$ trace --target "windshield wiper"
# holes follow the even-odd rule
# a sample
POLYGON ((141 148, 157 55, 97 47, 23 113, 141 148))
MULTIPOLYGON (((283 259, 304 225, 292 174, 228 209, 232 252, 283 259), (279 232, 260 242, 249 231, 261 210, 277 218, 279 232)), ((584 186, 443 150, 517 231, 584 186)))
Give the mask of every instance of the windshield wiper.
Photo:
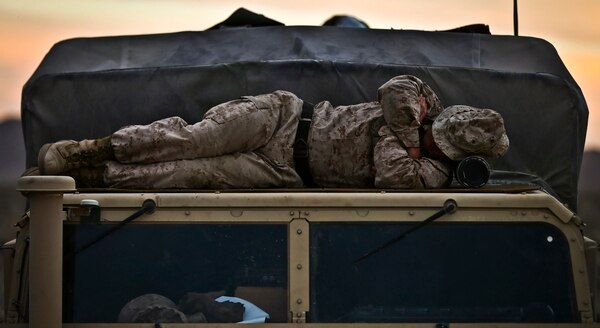
POLYGON ((457 208, 457 202, 451 199, 447 199, 444 203, 443 207, 435 213, 426 219, 416 224, 405 231, 399 235, 375 248, 355 260, 354 265, 358 264, 367 258, 377 253, 391 245, 397 242, 411 233, 417 230, 441 217, 445 215, 450 214, 455 212, 457 208))
POLYGON ((152 200, 148 199, 143 202, 143 203, 141 208, 135 212, 125 219, 121 221, 116 225, 107 230, 89 242, 83 245, 79 248, 74 251, 72 255, 76 255, 100 241, 123 227, 127 224, 136 219, 144 214, 149 213, 153 213, 156 207, 156 203, 152 200))

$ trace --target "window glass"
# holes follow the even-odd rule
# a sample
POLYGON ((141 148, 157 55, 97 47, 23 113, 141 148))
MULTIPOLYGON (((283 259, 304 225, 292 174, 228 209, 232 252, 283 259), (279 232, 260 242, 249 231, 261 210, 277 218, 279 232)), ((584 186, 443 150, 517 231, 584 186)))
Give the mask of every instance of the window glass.
MULTIPOLYGON (((211 300, 221 295, 241 298, 252 303, 269 314, 270 321, 283 322, 287 321, 287 224, 158 224, 134 223, 127 225, 75 255, 74 251, 96 238, 115 224, 66 224, 64 228, 65 236, 64 275, 64 317, 67 322, 116 322, 124 305, 141 295, 156 294, 178 304, 186 294, 200 298, 210 292, 211 300)), ((195 308, 186 310, 191 312, 199 309, 195 308)), ((195 313, 183 313, 188 316, 195 313)))
POLYGON ((310 321, 315 322, 573 322, 577 320, 568 244, 561 232, 553 226, 545 223, 448 223, 438 222, 427 225, 356 264, 358 258, 397 236, 417 223, 374 223, 311 223, 310 251, 311 255, 311 302, 310 321))

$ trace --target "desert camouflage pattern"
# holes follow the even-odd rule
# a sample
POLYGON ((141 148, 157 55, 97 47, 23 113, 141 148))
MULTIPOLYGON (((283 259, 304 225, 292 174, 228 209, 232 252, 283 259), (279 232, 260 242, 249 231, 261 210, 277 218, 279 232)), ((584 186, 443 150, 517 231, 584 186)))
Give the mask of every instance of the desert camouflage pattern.
POLYGON ((506 153, 509 147, 509 140, 505 130, 503 118, 498 112, 490 109, 483 109, 462 105, 449 106, 437 117, 432 126, 432 130, 435 141, 438 147, 452 160, 460 160, 472 155, 476 155, 491 159, 498 158, 506 153))
POLYGON ((393 132, 389 126, 384 126, 379 129, 379 134, 381 138, 377 144, 374 151, 374 166, 376 172, 374 186, 384 188, 415 188, 417 189, 445 187, 451 182, 452 174, 450 167, 445 163, 432 159, 424 157, 417 159, 411 158, 404 147, 402 147, 398 136, 393 132))
POLYGON ((375 102, 346 106, 333 107, 327 100, 315 105, 308 139, 309 153, 309 164, 312 178, 317 185, 325 187, 364 187, 373 186, 374 173, 373 168, 373 151, 379 137, 377 133, 378 129, 385 124, 380 104, 375 102))
POLYGON ((419 147, 419 128, 422 124, 419 120, 420 107, 419 104, 419 97, 424 97, 427 104, 427 109, 424 122, 430 124, 440 113, 443 109, 437 96, 433 90, 425 83, 416 77, 408 75, 403 75, 392 78, 378 89, 378 100, 382 107, 384 116, 388 126, 398 136, 401 143, 406 147, 419 147))
MULTIPOLYGON (((303 183, 294 169, 292 145, 294 141, 303 102, 289 91, 277 91, 271 94, 242 98, 218 105, 208 111, 203 120, 194 124, 189 124, 179 117, 171 117, 146 125, 127 126, 113 134, 111 140, 116 160, 108 163, 103 180, 109 187, 150 189, 159 188, 208 188, 212 189, 237 188, 302 187, 303 183)), ((380 102, 335 107, 327 101, 316 104, 309 134, 309 163, 312 176, 316 185, 324 187, 434 188, 443 186, 449 178, 448 170, 442 163, 427 159, 412 160, 403 148, 409 145, 419 145, 419 96, 425 97, 428 105, 426 120, 434 120, 441 110, 437 96, 425 83, 412 76, 399 76, 390 80, 378 90, 380 102)))
POLYGON ((296 187, 303 186, 301 179, 295 171, 293 161, 293 145, 303 102, 290 92, 277 91, 270 94, 241 98, 215 106, 206 113, 202 121, 190 125, 178 117, 166 118, 147 125, 135 125, 122 128, 112 135, 111 140, 116 161, 108 162, 104 177, 107 186, 118 188, 209 188, 213 189, 238 188, 296 187))
POLYGON ((309 160, 312 177, 317 185, 327 187, 367 187, 374 186, 380 188, 437 188, 445 186, 451 178, 449 166, 441 162, 425 158, 413 159, 409 156, 400 139, 386 123, 382 108, 378 102, 365 103, 355 105, 334 107, 326 101, 315 105, 309 137, 309 160))

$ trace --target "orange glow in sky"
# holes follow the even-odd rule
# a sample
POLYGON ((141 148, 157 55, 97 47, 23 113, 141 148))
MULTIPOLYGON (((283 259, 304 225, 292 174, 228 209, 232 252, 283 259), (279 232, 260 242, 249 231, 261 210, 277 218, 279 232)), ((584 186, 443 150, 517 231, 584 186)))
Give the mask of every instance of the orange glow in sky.
MULTIPOLYGON (((320 25, 331 16, 341 14, 356 16, 374 28, 395 29, 443 30, 476 23, 483 23, 490 26, 492 34, 513 35, 513 0, 484 1, 476 0, 434 0, 422 1, 412 0, 364 1, 334 0, 326 1, 252 0, 248 1, 232 0, 206 0, 202 1, 184 0, 161 1, 135 0, 66 0, 46 1, 24 0, 18 1, 0 0, 0 120, 19 117, 21 89, 54 43, 68 38, 119 35, 164 33, 187 30, 201 31, 223 20, 239 7, 243 7, 289 25, 320 25)), ((565 64, 583 91, 590 111, 586 148, 600 150, 600 23, 597 16, 600 12, 600 1, 596 0, 521 0, 519 4, 519 35, 545 39, 554 45, 565 64)))

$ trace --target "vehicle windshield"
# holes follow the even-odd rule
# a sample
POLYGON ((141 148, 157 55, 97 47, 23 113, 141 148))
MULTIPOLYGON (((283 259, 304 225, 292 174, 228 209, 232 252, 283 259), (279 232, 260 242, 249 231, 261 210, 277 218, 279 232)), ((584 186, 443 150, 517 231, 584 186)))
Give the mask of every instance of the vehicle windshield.
MULTIPOLYGON (((415 222, 311 222, 309 228, 309 250, 310 262, 310 303, 306 321, 318 323, 468 322, 578 322, 568 243, 559 229, 547 223, 433 222, 357 263, 357 259, 414 226, 415 222)), ((175 223, 131 223, 73 257, 73 250, 95 238, 114 224, 69 224, 65 224, 64 317, 67 322, 116 322, 122 307, 137 296, 151 293, 161 295, 177 303, 189 292, 202 293, 218 292, 223 295, 242 298, 254 304, 269 314, 268 322, 288 322, 289 310, 288 249, 290 229, 286 223, 251 224, 175 223)))
POLYGON ((73 251, 97 237, 115 224, 65 224, 64 288, 65 322, 116 322, 121 309, 130 301, 139 296, 152 293, 166 297, 177 304, 187 293, 215 293, 233 297, 237 296, 252 302, 270 315, 270 321, 283 322, 287 320, 287 288, 288 284, 287 241, 287 224, 143 224, 131 223, 73 257, 73 251))
POLYGON ((432 223, 357 263, 357 259, 411 227, 410 223, 325 223, 311 224, 311 321, 328 323, 341 322, 577 322, 573 297, 574 293, 570 267, 568 243, 558 229, 548 224, 540 223, 432 223))

